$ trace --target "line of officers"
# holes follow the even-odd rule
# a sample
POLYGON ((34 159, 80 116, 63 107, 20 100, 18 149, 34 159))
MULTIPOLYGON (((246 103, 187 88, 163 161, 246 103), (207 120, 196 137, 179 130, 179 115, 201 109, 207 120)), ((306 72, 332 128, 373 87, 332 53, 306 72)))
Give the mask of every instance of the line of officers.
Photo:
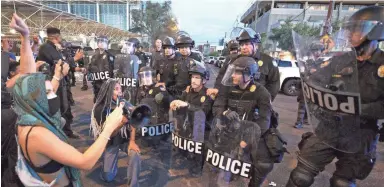
MULTIPOLYGON (((217 77, 214 88, 206 88, 205 83, 209 80, 210 74, 202 62, 202 55, 191 51, 195 43, 189 35, 180 35, 175 39, 166 36, 162 41, 163 56, 158 56, 154 59, 152 67, 148 64, 143 64, 135 54, 136 47, 140 44, 138 40, 134 38, 129 39, 123 47, 120 54, 113 56, 106 49, 108 42, 105 36, 98 38, 98 48, 89 65, 89 73, 93 73, 109 71, 110 77, 123 77, 138 78, 137 91, 135 88, 125 89, 124 98, 134 104, 144 97, 153 97, 159 92, 167 92, 173 98, 169 105, 172 110, 184 107, 200 107, 204 112, 209 122, 214 117, 220 116, 232 120, 241 119, 255 122, 260 126, 262 136, 253 160, 252 176, 249 186, 260 186, 273 168, 273 164, 281 162, 283 155, 286 150, 283 145, 285 143, 282 138, 278 137, 270 143, 263 138, 265 134, 276 132, 278 114, 273 111, 271 103, 278 93, 280 84, 279 74, 277 63, 268 55, 257 50, 261 42, 260 35, 250 28, 244 28, 237 39, 229 42, 227 46, 231 53, 227 58, 217 77), (241 47, 241 51, 237 50, 241 47)), ((104 80, 93 80, 95 99, 104 80)))

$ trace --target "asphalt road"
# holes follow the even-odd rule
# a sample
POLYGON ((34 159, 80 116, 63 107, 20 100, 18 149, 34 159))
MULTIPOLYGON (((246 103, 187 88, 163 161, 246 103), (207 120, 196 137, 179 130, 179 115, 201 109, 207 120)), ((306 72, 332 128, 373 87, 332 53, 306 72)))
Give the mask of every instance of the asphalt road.
MULTIPOLYGON (((268 186, 271 182, 275 183, 278 187, 284 186, 288 180, 290 172, 297 164, 296 155, 297 145, 301 138, 301 134, 311 130, 308 126, 300 130, 293 128, 296 118, 297 106, 296 97, 290 97, 279 93, 273 104, 275 110, 279 113, 280 119, 279 129, 288 142, 288 151, 292 154, 286 154, 282 163, 275 165, 273 170, 268 176, 262 187, 268 186)), ((71 144, 83 152, 92 144, 93 140, 89 135, 89 127, 91 110, 93 105, 92 101, 93 97, 90 83, 87 85, 91 88, 87 91, 80 91, 81 82, 78 82, 76 87, 73 87, 74 98, 76 102, 76 106, 72 108, 75 119, 72 126, 75 131, 83 137, 79 140, 71 140, 71 144)), ((127 171, 127 155, 122 152, 119 155, 118 167, 119 166, 117 177, 112 183, 105 183, 99 179, 99 174, 101 170, 100 161, 91 171, 82 171, 82 179, 85 186, 99 187, 100 186, 127 186, 127 181, 126 177, 127 171)), ((156 175, 150 175, 145 171, 141 171, 140 185, 145 187, 149 186, 188 187, 202 186, 198 179, 189 177, 175 177, 166 182, 159 183, 155 177, 167 175, 164 171, 156 175)), ((377 151, 377 162, 371 174, 363 181, 357 181, 358 186, 371 187, 379 187, 384 185, 384 143, 379 143, 377 151)), ((326 169, 315 178, 315 183, 311 186, 316 187, 328 187, 330 178, 335 168, 334 164, 329 164, 326 169)), ((211 77, 207 84, 208 87, 212 87, 218 72, 218 68, 208 64, 211 77)), ((143 160, 149 160, 151 159, 142 154, 143 160)), ((143 166, 143 170, 149 166, 143 166)))

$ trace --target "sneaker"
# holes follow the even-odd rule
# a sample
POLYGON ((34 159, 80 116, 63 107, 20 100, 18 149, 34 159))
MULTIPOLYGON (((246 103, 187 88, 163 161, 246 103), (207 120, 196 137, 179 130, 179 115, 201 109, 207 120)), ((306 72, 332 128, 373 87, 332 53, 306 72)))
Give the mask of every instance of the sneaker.
POLYGON ((301 123, 296 123, 294 127, 295 128, 299 129, 303 128, 303 124, 301 123))

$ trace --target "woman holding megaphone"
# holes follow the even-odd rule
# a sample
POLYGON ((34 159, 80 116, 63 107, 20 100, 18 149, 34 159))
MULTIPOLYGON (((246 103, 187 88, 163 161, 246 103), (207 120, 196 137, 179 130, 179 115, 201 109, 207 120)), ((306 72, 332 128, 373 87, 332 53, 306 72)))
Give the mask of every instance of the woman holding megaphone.
POLYGON ((95 138, 102 135, 100 133, 104 127, 105 121, 114 110, 115 108, 119 108, 119 106, 123 105, 123 118, 119 126, 112 134, 111 140, 108 144, 103 156, 102 170, 100 175, 102 180, 109 182, 113 181, 117 174, 117 163, 119 150, 125 151, 128 155, 128 186, 137 186, 141 163, 140 156, 140 149, 135 142, 135 137, 136 127, 148 122, 149 122, 146 116, 150 116, 150 111, 149 107, 143 106, 135 107, 128 102, 122 100, 122 87, 116 79, 108 79, 102 86, 99 93, 92 111, 91 126, 92 131, 95 138))

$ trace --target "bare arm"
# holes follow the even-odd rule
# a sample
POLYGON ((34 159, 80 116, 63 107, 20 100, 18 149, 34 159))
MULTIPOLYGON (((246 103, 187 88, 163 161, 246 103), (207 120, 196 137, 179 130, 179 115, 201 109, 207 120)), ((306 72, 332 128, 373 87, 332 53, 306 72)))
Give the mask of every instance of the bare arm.
POLYGON ((29 29, 28 27, 22 19, 15 13, 14 12, 10 26, 12 28, 13 28, 21 34, 21 38, 20 57, 21 55, 20 62, 20 74, 36 73, 36 65, 32 51, 29 39, 29 29))
POLYGON ((30 150, 34 150, 35 154, 41 154, 46 156, 64 165, 85 170, 90 170, 95 164, 101 156, 104 151, 109 138, 114 130, 118 127, 121 122, 122 118, 122 105, 116 108, 108 117, 103 131, 99 136, 95 142, 83 153, 79 152, 76 148, 59 139, 57 136, 47 129, 43 127, 38 127, 30 134, 29 139, 30 144, 29 146, 30 150), (44 133, 44 136, 40 135, 44 133))

